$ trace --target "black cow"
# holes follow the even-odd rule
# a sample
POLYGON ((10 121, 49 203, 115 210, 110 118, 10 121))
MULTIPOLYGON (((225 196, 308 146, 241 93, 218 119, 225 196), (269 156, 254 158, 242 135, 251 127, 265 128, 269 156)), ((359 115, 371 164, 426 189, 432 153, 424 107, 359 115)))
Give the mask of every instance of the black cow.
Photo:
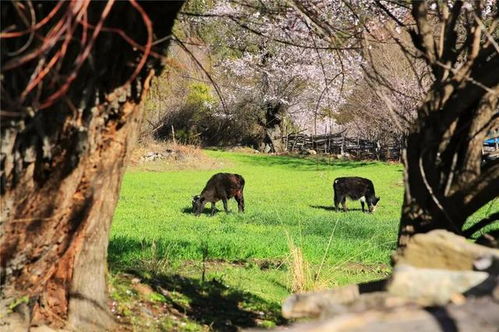
POLYGON ((223 203, 225 212, 228 212, 227 200, 234 197, 238 204, 238 212, 244 212, 244 199, 243 192, 245 181, 241 175, 228 173, 217 173, 210 178, 200 195, 193 196, 192 206, 194 214, 197 216, 202 212, 206 203, 211 202, 211 215, 213 215, 215 211, 215 203, 221 199, 223 203))
POLYGON ((338 206, 341 202, 344 211, 347 212, 346 199, 347 198, 354 200, 359 200, 360 198, 363 213, 364 211, 364 204, 367 203, 369 211, 373 213, 380 198, 375 196, 374 186, 371 180, 360 177, 341 177, 335 179, 333 183, 334 195, 334 203, 336 211, 338 211, 338 206))

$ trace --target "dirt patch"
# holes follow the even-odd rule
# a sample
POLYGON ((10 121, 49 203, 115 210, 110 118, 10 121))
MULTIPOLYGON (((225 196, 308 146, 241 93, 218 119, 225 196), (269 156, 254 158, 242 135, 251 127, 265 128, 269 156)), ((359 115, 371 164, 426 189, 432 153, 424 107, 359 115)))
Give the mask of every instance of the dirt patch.
POLYGON ((387 273, 391 271, 391 267, 389 265, 385 264, 365 264, 354 262, 348 262, 350 263, 346 263, 341 266, 340 270, 345 271, 365 272, 370 273, 387 273))
MULTIPOLYGON (((235 260, 213 259, 208 259, 204 263, 206 270, 213 271, 222 270, 229 266, 233 267, 246 268, 257 267, 261 270, 283 270, 287 269, 287 265, 285 261, 278 259, 257 259, 235 260)), ((187 270, 192 267, 198 268, 204 262, 197 261, 191 261, 187 260, 183 262, 183 268, 187 270)))
POLYGON ((225 151, 232 152, 245 153, 254 154, 258 154, 261 152, 257 150, 250 147, 244 146, 234 146, 232 147, 227 147, 223 149, 225 151))
POLYGON ((199 147, 191 145, 184 145, 167 142, 150 141, 144 142, 137 145, 131 155, 129 163, 129 167, 135 170, 152 171, 178 170, 197 169, 215 169, 230 166, 226 161, 211 158, 204 153, 199 147))

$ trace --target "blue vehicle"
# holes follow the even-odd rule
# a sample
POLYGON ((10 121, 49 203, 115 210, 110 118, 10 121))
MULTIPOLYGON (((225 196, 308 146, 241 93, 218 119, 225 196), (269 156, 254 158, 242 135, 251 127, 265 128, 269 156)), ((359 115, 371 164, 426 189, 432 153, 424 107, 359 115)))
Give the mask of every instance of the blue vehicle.
POLYGON ((488 138, 484 140, 482 150, 482 166, 484 166, 489 163, 493 161, 499 160, 499 136, 495 137, 492 137, 496 135, 497 134, 491 134, 488 138))
POLYGON ((496 146, 494 145, 499 144, 499 137, 494 137, 496 138, 490 138, 485 140, 483 144, 485 146, 496 146))

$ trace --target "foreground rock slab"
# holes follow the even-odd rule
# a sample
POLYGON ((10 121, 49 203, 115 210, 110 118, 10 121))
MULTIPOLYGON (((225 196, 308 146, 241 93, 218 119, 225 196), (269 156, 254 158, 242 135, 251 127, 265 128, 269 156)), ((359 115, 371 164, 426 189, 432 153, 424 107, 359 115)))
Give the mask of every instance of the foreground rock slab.
POLYGON ((491 294, 495 287, 496 283, 496 278, 490 276, 487 272, 473 271, 457 271, 437 269, 416 268, 406 265, 396 266, 394 270, 393 276, 387 288, 388 293, 395 296, 400 296, 414 301, 423 306, 430 306, 445 305, 466 292, 473 292, 473 295, 480 295, 491 294))
POLYGON ((282 310, 283 316, 287 318, 321 318, 319 321, 291 326, 287 331, 367 331, 371 332, 410 331, 499 331, 499 250, 471 243, 464 238, 442 230, 438 230, 414 236, 403 251, 395 254, 393 258, 396 264, 390 279, 361 284, 345 286, 337 289, 319 292, 292 295, 283 303, 282 310))
POLYGON ((428 308, 397 308, 387 311, 372 310, 360 313, 345 314, 336 318, 309 323, 299 324, 285 329, 289 332, 324 332, 328 331, 341 332, 347 331, 352 332, 360 332, 367 331, 371 332, 414 331, 428 332, 439 331, 482 332, 497 332, 499 325, 499 304, 491 298, 487 297, 469 301, 462 305, 450 305, 446 307, 428 308))
POLYGON ((490 248, 472 243, 460 236, 443 230, 436 230, 425 234, 417 234, 410 239, 407 246, 401 253, 397 253, 392 257, 396 265, 403 264, 415 267, 454 270, 473 270, 475 261, 484 256, 492 256, 499 260, 499 249, 490 248))

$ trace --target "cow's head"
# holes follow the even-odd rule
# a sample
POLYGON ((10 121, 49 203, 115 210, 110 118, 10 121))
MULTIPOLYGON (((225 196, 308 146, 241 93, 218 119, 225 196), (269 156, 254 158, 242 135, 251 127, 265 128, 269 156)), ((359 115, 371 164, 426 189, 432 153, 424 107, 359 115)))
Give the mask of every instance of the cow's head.
POLYGON ((192 201, 192 209, 193 213, 197 216, 199 216, 202 211, 204 204, 203 205, 204 200, 204 197, 202 197, 199 195, 194 195, 192 201))
POLYGON ((372 199, 368 200, 368 204, 369 212, 373 213, 376 209, 378 201, 379 203, 380 197, 373 197, 372 199))

